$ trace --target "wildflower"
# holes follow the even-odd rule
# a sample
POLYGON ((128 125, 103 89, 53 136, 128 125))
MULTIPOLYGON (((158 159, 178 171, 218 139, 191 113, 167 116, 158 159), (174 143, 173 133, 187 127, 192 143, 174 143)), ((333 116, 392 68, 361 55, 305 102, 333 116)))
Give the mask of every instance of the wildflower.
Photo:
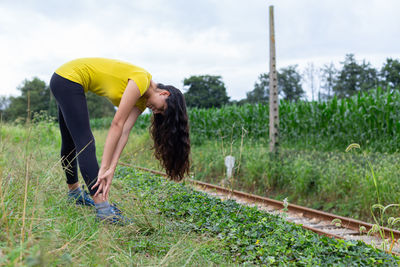
POLYGON ((289 204, 288 202, 288 198, 287 197, 283 200, 283 204, 284 208, 287 208, 289 204))
POLYGON ((288 206, 289 204, 287 196, 283 201, 283 211, 288 212, 288 206))
POLYGON ((255 245, 259 244, 260 240, 257 240, 255 244, 257 244, 255 245))

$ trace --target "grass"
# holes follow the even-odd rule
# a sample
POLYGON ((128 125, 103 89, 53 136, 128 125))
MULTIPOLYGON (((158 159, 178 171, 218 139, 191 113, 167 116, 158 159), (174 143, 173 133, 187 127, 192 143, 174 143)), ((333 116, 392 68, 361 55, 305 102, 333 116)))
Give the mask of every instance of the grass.
POLYGON ((160 214, 173 218, 180 227, 199 233, 205 233, 211 236, 216 236, 223 242, 235 263, 247 265, 314 266, 330 266, 334 265, 353 266, 368 266, 375 264, 391 266, 399 263, 397 257, 392 258, 389 254, 374 249, 360 242, 352 242, 328 238, 303 229, 301 226, 290 223, 278 216, 262 212, 254 207, 243 206, 232 200, 221 201, 221 200, 196 191, 188 186, 167 181, 163 178, 144 172, 140 172, 129 168, 121 167, 114 178, 119 179, 132 186, 130 190, 139 193, 142 199, 147 199, 159 210, 160 214))
MULTIPOLYGON (((386 206, 395 203, 400 203, 400 172, 399 153, 367 153, 356 151, 348 152, 327 152, 312 150, 298 150, 292 147, 281 147, 280 154, 275 156, 269 154, 267 143, 260 140, 256 142, 247 142, 242 149, 238 139, 233 146, 233 154, 237 159, 242 158, 240 167, 235 169, 234 185, 236 189, 282 200, 287 197, 289 202, 327 211, 341 215, 374 222, 371 212, 372 205, 379 203, 386 206), (371 174, 371 165, 373 169, 375 178, 371 174), (381 196, 378 200, 377 188, 381 196)), ((193 148, 193 170, 198 179, 217 184, 224 184, 225 168, 223 160, 230 150, 230 144, 223 144, 219 142, 209 142, 193 148)), ((388 212, 387 216, 397 216, 399 209, 395 208, 388 212)))
MULTIPOLYGON (((206 141, 199 145, 192 145, 192 174, 198 179, 204 181, 222 185, 244 191, 281 200, 288 198, 289 202, 334 213, 340 215, 375 223, 371 208, 375 204, 387 205, 400 202, 400 181, 400 166, 398 153, 383 153, 354 150, 347 153, 344 148, 342 152, 331 152, 300 149, 287 145, 282 145, 279 155, 273 156, 268 153, 268 143, 263 139, 247 140, 241 145, 241 139, 222 139, 206 141), (224 162, 224 158, 231 153, 236 159, 234 176, 232 182, 226 179, 226 168, 224 162), (377 188, 381 196, 378 200, 377 188), (374 176, 372 176, 371 167, 373 167, 374 176)), ((155 169, 159 169, 157 161, 151 160, 150 142, 147 132, 142 131, 135 135, 126 154, 122 160, 128 161, 134 158, 134 164, 155 169)), ((385 220, 392 216, 398 218, 399 207, 394 207, 387 211, 385 220)))
MULTIPOLYGON (((95 219, 95 213, 91 208, 77 207, 66 202, 66 187, 58 158, 59 154, 60 140, 57 126, 44 122, 31 127, 3 125, 0 129, 0 229, 0 266, 53 266, 57 265, 76 266, 113 265, 122 266, 126 265, 155 266, 181 266, 228 265, 232 263, 223 243, 214 237, 180 229, 173 220, 159 214, 150 203, 138 201, 138 196, 128 192, 130 186, 119 181, 114 181, 111 199, 119 204, 129 217, 135 218, 135 223, 124 228, 101 223, 95 219)), ((98 144, 104 142, 105 135, 104 131, 94 131, 98 144)), ((98 151, 103 148, 99 145, 98 151)))
MULTIPOLYGON (((235 250, 228 249, 231 244, 207 232, 194 230, 189 223, 183 223, 187 218, 174 217, 167 212, 160 212, 160 207, 154 206, 154 201, 138 191, 132 191, 132 184, 123 179, 114 179, 111 197, 132 218, 136 219, 135 223, 126 227, 117 227, 96 222, 93 210, 72 205, 65 201, 66 188, 59 161, 60 138, 57 125, 47 121, 38 121, 31 127, 3 124, 0 128, 0 228, 0 265, 146 265, 180 266, 227 265, 235 264, 235 250)), ((224 156, 231 154, 237 158, 233 184, 235 188, 281 199, 288 197, 289 202, 301 204, 330 211, 347 216, 362 218, 370 216, 370 207, 377 202, 374 180, 368 173, 369 168, 362 153, 340 153, 300 150, 287 146, 282 148, 280 156, 272 157, 266 150, 268 146, 262 138, 256 141, 227 140, 221 139, 192 146, 192 170, 195 178, 211 182, 232 185, 225 178, 224 156)), ((383 205, 400 202, 395 192, 399 192, 397 154, 369 153, 367 157, 373 168, 383 205)), ((159 164, 152 156, 150 139, 146 131, 136 130, 132 135, 121 157, 121 161, 159 170, 159 164)), ((95 130, 98 159, 100 159, 106 134, 106 130, 95 130)), ((269 258, 276 263, 278 258, 269 258)))

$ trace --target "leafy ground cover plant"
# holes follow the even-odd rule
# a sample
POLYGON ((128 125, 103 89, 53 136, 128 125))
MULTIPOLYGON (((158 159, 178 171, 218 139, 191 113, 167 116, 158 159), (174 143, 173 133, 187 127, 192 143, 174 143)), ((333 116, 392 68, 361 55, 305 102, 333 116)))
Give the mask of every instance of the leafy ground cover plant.
MULTIPOLYGON (((376 189, 378 187, 381 204, 400 203, 400 195, 396 193, 400 191, 399 154, 376 153, 355 151, 351 153, 341 152, 327 152, 315 150, 301 150, 282 146, 279 155, 269 155, 267 143, 245 141, 241 152, 241 145, 239 139, 233 146, 233 156, 242 162, 236 165, 235 174, 234 189, 282 200, 287 197, 290 202, 300 205, 374 223, 370 207, 378 202, 378 197, 376 189), (367 161, 372 165, 376 180, 375 184, 367 161)), ((193 162, 192 169, 196 179, 210 183, 219 184, 225 175, 224 156, 231 151, 229 142, 208 141, 201 145, 193 146, 192 153, 193 162)), ((391 209, 386 212, 386 217, 397 217, 398 211, 391 209)), ((144 161, 142 166, 148 166, 144 161)))
POLYGON ((262 212, 254 208, 240 205, 231 200, 223 201, 194 190, 188 186, 167 181, 160 177, 150 174, 136 171, 122 166, 115 176, 132 186, 128 187, 136 194, 151 201, 161 214, 169 217, 177 223, 181 228, 202 233, 220 238, 226 245, 235 262, 242 264, 290 265, 311 266, 330 266, 334 265, 355 266, 370 266, 376 264, 391 266, 397 265, 400 259, 378 250, 361 242, 352 242, 322 237, 299 226, 285 221, 280 217, 262 212))
MULTIPOLYGON (((374 219, 375 224, 373 226, 369 231, 368 234, 374 234, 378 233, 383 241, 380 248, 391 253, 394 244, 398 241, 394 237, 393 232, 391 233, 391 237, 385 240, 385 235, 383 229, 386 225, 389 228, 394 228, 396 224, 400 223, 400 217, 389 217, 386 224, 385 215, 386 211, 391 208, 396 208, 400 207, 400 204, 390 204, 384 207, 381 203, 381 200, 379 192, 379 188, 376 176, 371 162, 367 158, 367 162, 370 169, 371 174, 371 178, 374 184, 376 192, 378 203, 371 206, 371 213, 374 219), (377 214, 375 213, 377 210, 377 214)), ((347 147, 346 152, 348 152, 354 149, 361 149, 360 145, 356 143, 352 143, 347 147)), ((363 156, 367 157, 366 156, 365 151, 363 156)))
MULTIPOLYGON (((112 201, 117 203, 128 217, 135 218, 134 223, 123 227, 97 222, 95 211, 87 207, 79 207, 67 202, 65 180, 59 161, 60 138, 57 127, 51 122, 42 119, 29 126, 0 124, 0 266, 214 266, 232 266, 233 262, 223 243, 219 239, 191 231, 182 230, 174 221, 160 214, 139 195, 127 194, 128 185, 115 180, 113 184, 112 201)), ((107 131, 94 132, 96 139, 103 143, 106 137, 107 131)))
MULTIPOLYGON (((371 179, 366 179, 370 168, 365 162, 364 156, 360 153, 344 153, 345 149, 350 141, 361 144, 374 168, 374 172, 379 183, 380 204, 400 203, 400 180, 399 143, 400 122, 399 112, 400 94, 398 90, 390 91, 379 89, 360 94, 347 99, 334 99, 324 102, 301 102, 294 103, 280 102, 280 139, 281 149, 278 157, 268 156, 268 105, 227 106, 217 109, 189 109, 192 146, 193 172, 197 179, 218 184, 225 175, 224 151, 230 151, 233 143, 233 155, 237 159, 234 180, 229 186, 235 189, 279 199, 288 198, 290 202, 373 223, 374 219, 371 215, 370 207, 377 202, 376 187, 371 179), (244 129, 246 133, 242 152, 240 145, 244 129)), ((149 140, 147 130, 150 119, 150 113, 139 117, 134 130, 138 135, 131 139, 134 143, 123 156, 128 162, 134 157, 135 164, 151 168, 158 168, 154 161, 149 161, 151 142, 143 141, 141 145, 135 142, 145 136, 149 140)), ((99 119, 93 121, 93 128, 108 127, 111 120, 99 119)), ((398 210, 388 208, 385 219, 397 216, 398 210)))

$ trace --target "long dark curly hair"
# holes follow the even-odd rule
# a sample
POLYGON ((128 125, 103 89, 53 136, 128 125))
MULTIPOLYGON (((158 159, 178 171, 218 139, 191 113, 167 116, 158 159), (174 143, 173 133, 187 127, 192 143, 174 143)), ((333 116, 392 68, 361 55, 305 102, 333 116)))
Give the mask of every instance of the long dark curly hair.
POLYGON ((184 173, 189 174, 190 160, 190 143, 188 119, 185 100, 183 94, 175 87, 158 83, 157 88, 168 91, 170 94, 166 100, 167 104, 167 108, 163 113, 153 114, 150 129, 150 133, 154 141, 154 155, 161 163, 170 179, 177 181, 181 181, 184 177, 184 173))

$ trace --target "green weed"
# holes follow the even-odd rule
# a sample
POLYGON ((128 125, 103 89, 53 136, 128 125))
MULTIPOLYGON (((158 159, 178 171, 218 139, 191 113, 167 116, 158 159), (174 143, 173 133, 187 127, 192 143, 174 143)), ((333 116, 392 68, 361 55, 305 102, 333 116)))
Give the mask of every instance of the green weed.
MULTIPOLYGON (((202 235, 177 227, 175 222, 158 212, 157 208, 147 199, 131 192, 130 186, 116 179, 113 184, 111 200, 119 205, 128 217, 134 219, 134 223, 124 227, 114 226, 98 222, 93 209, 72 205, 66 201, 67 188, 59 160, 60 138, 57 125, 46 119, 40 119, 27 128, 21 125, 1 125, 0 132, 1 137, 0 152, 0 229, 0 266, 121 266, 184 266, 232 265, 232 262, 222 243, 215 238, 202 235)), ((102 150, 101 144, 105 140, 106 132, 97 130, 94 133, 99 144, 96 150, 102 150)))
POLYGON ((253 265, 268 265, 278 263, 282 265, 330 266, 334 265, 357 266, 368 266, 375 263, 386 265, 398 264, 398 258, 392 259, 389 255, 374 249, 361 242, 351 242, 326 238, 305 230, 300 226, 287 222, 278 216, 262 212, 253 207, 242 206, 231 200, 221 200, 193 190, 186 186, 167 181, 154 175, 137 171, 123 167, 119 169, 117 177, 126 183, 130 184, 133 191, 137 194, 142 194, 154 204, 162 214, 169 217, 176 222, 177 226, 195 232, 217 237, 226 247, 235 263, 253 265))
MULTIPOLYGON (((368 235, 372 235, 378 233, 380 237, 383 241, 380 248, 391 253, 394 243, 398 241, 394 237, 393 231, 391 235, 388 241, 383 228, 387 227, 391 229, 395 227, 396 224, 400 222, 400 217, 394 218, 396 217, 389 217, 385 225, 385 213, 389 208, 400 207, 400 204, 390 204, 384 207, 381 203, 378 184, 373 167, 370 161, 367 159, 368 166, 370 170, 372 179, 375 187, 378 203, 371 206, 371 213, 373 217, 375 223, 372 228, 368 231, 368 235), (376 215, 375 210, 378 210, 378 215, 376 215)), ((354 149, 361 149, 359 144, 354 143, 347 146, 346 153, 354 149)), ((366 154, 363 155, 366 156, 366 154)))

